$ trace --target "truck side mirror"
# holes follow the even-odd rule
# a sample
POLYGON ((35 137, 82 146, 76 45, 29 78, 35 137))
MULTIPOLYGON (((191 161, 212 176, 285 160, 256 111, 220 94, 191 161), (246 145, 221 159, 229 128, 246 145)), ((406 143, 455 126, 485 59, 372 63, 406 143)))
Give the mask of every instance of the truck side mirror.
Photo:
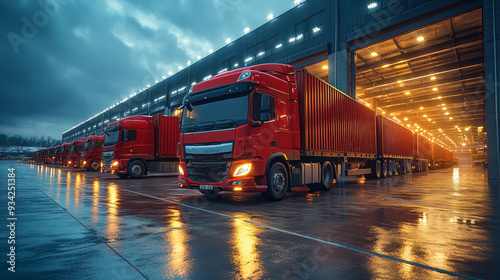
POLYGON ((260 114, 260 121, 263 122, 270 121, 271 119, 271 114, 269 113, 264 113, 264 112, 260 114))

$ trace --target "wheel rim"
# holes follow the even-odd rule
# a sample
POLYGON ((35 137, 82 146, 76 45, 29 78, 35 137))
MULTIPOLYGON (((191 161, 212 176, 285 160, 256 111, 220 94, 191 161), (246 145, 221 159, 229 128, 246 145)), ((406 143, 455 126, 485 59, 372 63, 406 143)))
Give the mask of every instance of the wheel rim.
POLYGON ((380 177, 381 171, 381 165, 379 161, 377 161, 376 168, 377 176, 380 177))
POLYGON ((273 183, 273 189, 279 192, 283 190, 285 186, 285 177, 283 173, 279 170, 273 175, 273 180, 272 185, 273 183))
POLYGON ((91 169, 97 170, 99 166, 99 163, 94 161, 91 166, 93 168, 91 169))
POLYGON ((139 165, 134 165, 133 167, 132 165, 131 172, 134 176, 137 176, 141 174, 142 170, 141 166, 139 165))

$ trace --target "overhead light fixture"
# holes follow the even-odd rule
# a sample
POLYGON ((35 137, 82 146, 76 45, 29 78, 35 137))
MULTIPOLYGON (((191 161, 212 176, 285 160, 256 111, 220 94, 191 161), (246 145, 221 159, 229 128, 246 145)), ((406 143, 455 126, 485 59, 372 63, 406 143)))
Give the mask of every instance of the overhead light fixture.
POLYGON ((278 49, 282 47, 282 44, 279 44, 274 47, 277 49, 278 49))
POLYGON ((402 83, 402 81, 400 80, 398 80, 397 83, 402 83))
POLYGON ((372 52, 371 55, 371 56, 376 57, 378 54, 376 52, 372 52))
POLYGON ((424 118, 428 117, 426 116, 428 115, 423 115, 424 118))
POLYGON ((439 96, 436 98, 440 99, 443 97, 439 96))
POLYGON ((267 19, 269 21, 271 21, 274 17, 273 13, 269 13, 271 14, 268 14, 267 19))
POLYGON ((434 80, 436 80, 436 78, 437 77, 433 76, 429 79, 434 80))
POLYGON ((197 59, 200 60, 201 58, 201 56, 197 56, 197 59))
POLYGON ((445 115, 449 115, 449 112, 446 112, 445 115))
POLYGON ((386 64, 382 66, 382 68, 386 68, 390 66, 389 64, 386 64))
POLYGON ((445 107, 443 107, 443 110, 447 110, 447 108, 445 107))
POLYGON ((433 120, 429 118, 428 121, 432 121, 433 120))
POLYGON ((404 120, 407 121, 409 119, 405 117, 404 120))
POLYGON ((418 38, 417 36, 417 41, 422 42, 420 41, 424 41, 424 37, 423 36, 419 36, 418 38))
POLYGON ((370 9, 373 9, 377 7, 379 5, 377 4, 379 3, 374 2, 370 3, 367 7, 370 9))
POLYGON ((326 69, 330 68, 326 65, 325 65, 321 68, 326 69))
POLYGON ((211 49, 213 48, 209 49, 209 53, 212 54, 213 53, 213 49, 211 49))
POLYGON ((435 87, 431 90, 436 91, 439 89, 436 87, 435 87))
POLYGON ((226 44, 232 43, 231 42, 231 38, 227 38, 226 40, 226 44))
POLYGON ((453 117, 448 118, 451 120, 453 120, 453 117))
POLYGON ((250 28, 249 27, 245 27, 247 28, 244 28, 244 33, 247 34, 250 32, 250 28))
POLYGON ((422 110, 425 108, 423 107, 418 108, 421 110, 422 110))
POLYGON ((410 92, 408 91, 404 93, 406 94, 404 95, 410 95, 410 92))

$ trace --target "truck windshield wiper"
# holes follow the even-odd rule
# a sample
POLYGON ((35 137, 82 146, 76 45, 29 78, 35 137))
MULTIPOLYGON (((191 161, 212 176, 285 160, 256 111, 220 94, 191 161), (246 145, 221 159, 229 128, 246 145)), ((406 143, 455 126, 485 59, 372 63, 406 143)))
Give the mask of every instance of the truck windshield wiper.
POLYGON ((235 126, 236 123, 231 119, 226 119, 228 120, 223 120, 215 121, 215 122, 219 128, 226 128, 235 126))
POLYGON ((191 132, 195 131, 199 131, 201 129, 195 124, 191 124, 189 125, 184 125, 183 127, 186 131, 191 132))
POLYGON ((208 130, 214 128, 218 128, 218 126, 216 122, 214 121, 209 121, 207 122, 206 122, 198 124, 198 127, 202 130, 208 130))

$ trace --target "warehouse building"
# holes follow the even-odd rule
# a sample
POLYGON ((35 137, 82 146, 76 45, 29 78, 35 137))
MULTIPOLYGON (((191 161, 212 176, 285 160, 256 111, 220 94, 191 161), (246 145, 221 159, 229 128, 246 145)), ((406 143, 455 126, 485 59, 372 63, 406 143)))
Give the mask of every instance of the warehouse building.
POLYGON ((499 182, 499 105, 497 83, 499 76, 497 54, 499 50, 500 4, 492 0, 467 1, 463 0, 364 0, 357 1, 337 0, 295 1, 296 6, 280 16, 272 18, 263 25, 166 78, 128 98, 63 133, 62 138, 66 142, 94 134, 102 134, 103 129, 108 123, 130 115, 142 115, 171 114, 180 104, 192 85, 211 78, 219 73, 251 65, 271 62, 292 64, 296 69, 303 68, 383 115, 398 121, 403 125, 443 146, 451 148, 462 165, 487 162, 490 182, 499 182))

